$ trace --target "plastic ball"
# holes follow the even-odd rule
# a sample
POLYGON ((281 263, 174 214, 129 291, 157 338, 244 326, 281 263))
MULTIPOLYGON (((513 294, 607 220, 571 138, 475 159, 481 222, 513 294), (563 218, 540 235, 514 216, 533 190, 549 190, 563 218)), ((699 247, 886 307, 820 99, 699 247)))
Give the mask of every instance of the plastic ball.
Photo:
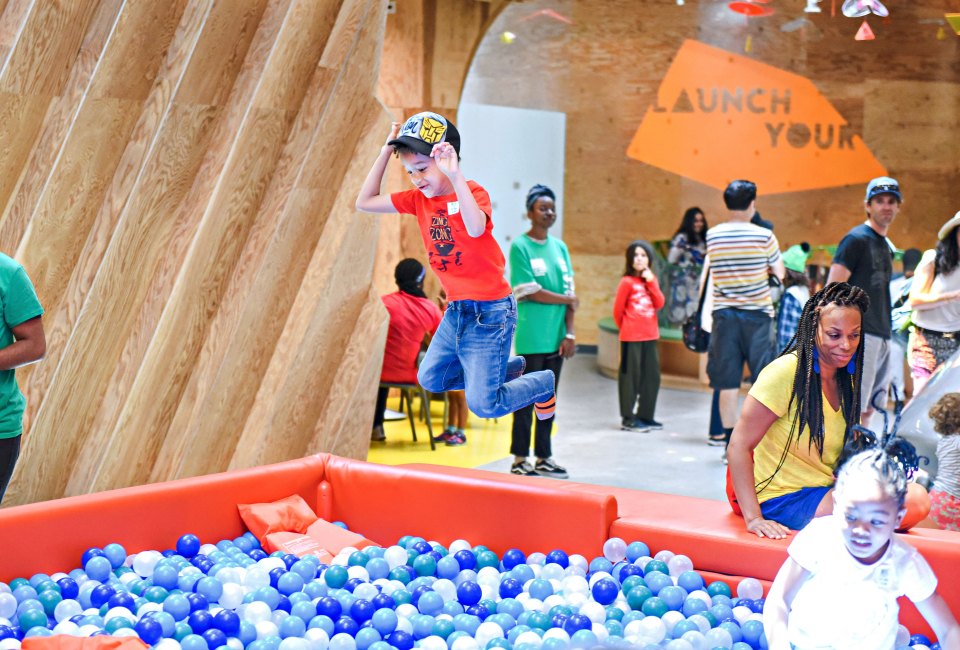
POLYGON ((739 598, 746 599, 760 599, 763 595, 763 588, 759 580, 752 578, 744 578, 737 586, 737 594, 739 598))
POLYGON ((682 607, 687 596, 686 590, 681 587, 672 585, 664 586, 658 593, 657 597, 661 599, 671 611, 679 611, 682 607))
POLYGON ((109 560, 113 569, 116 569, 122 566, 127 557, 126 551, 122 545, 115 543, 111 543, 102 548, 102 554, 109 560))
POLYGON ((719 647, 720 648, 730 649, 733 644, 733 640, 729 632, 725 628, 717 627, 710 630, 704 634, 708 647, 713 648, 719 647))
POLYGON ((724 595, 722 596, 731 597, 731 591, 728 585, 719 581, 715 581, 709 584, 705 592, 711 596, 724 595))
POLYGON ((591 593, 595 601, 603 605, 607 605, 613 603, 616 599, 619 593, 620 589, 619 585, 611 578, 604 578, 594 583, 591 589, 591 593))
POLYGON ((606 540, 603 546, 603 556, 609 561, 614 563, 619 562, 625 559, 627 555, 627 545, 623 539, 616 537, 606 540))
POLYGON ((90 578, 104 583, 112 573, 113 567, 109 559, 102 555, 91 557, 84 565, 84 570, 90 578))

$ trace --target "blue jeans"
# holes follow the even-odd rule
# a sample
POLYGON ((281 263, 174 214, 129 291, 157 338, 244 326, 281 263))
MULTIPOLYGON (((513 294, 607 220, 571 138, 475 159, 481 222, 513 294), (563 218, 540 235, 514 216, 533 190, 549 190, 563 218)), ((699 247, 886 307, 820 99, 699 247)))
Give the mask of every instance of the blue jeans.
POLYGON ((548 370, 533 372, 508 381, 508 375, 515 376, 522 371, 524 364, 522 357, 511 357, 510 352, 517 316, 516 301, 512 295, 495 301, 477 301, 469 300, 451 301, 419 367, 418 382, 429 391, 435 393, 464 389, 468 406, 476 415, 486 418, 500 417, 536 402, 545 400, 554 394, 555 386, 554 373, 548 370))

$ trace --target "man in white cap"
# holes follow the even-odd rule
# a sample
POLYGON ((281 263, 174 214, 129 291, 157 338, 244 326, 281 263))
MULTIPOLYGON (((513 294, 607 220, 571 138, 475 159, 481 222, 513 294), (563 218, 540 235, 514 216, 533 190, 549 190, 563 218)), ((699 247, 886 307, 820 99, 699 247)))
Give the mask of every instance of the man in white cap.
POLYGON ((861 393, 861 422, 868 427, 873 411, 873 402, 875 395, 877 404, 884 406, 887 401, 887 394, 892 375, 891 340, 891 304, 889 288, 893 269, 892 261, 895 248, 886 236, 902 205, 902 198, 899 183, 891 177, 877 177, 868 183, 864 203, 867 220, 849 231, 839 244, 826 282, 847 282, 863 289, 869 295, 870 305, 864 317, 862 334, 864 338, 861 393))

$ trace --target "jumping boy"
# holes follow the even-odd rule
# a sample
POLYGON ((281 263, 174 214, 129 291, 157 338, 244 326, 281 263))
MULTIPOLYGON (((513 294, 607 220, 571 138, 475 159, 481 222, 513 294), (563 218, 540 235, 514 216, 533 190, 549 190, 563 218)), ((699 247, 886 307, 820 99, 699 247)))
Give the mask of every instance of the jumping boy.
POLYGON ((430 392, 464 389, 469 408, 480 417, 496 418, 533 403, 538 419, 552 418, 555 409, 554 374, 549 370, 523 374, 524 358, 509 355, 517 316, 516 301, 504 276, 505 259, 492 234, 491 205, 488 193, 476 182, 466 180, 459 166, 460 135, 452 122, 434 112, 421 112, 411 117, 401 126, 394 122, 387 140, 365 180, 356 203, 357 210, 372 213, 399 213, 416 215, 431 267, 438 276, 450 303, 420 365, 417 381, 430 392), (381 185, 389 158, 395 151, 415 188, 387 195, 381 194, 381 185))

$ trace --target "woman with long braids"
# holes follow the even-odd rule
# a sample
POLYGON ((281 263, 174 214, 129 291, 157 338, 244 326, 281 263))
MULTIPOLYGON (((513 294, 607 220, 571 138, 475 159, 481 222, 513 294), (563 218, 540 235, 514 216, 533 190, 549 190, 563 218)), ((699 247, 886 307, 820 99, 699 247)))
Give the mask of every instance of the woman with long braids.
POLYGON ((796 334, 782 353, 762 371, 747 397, 740 417, 734 429, 727 453, 731 483, 736 497, 730 504, 743 516, 747 529, 761 537, 782 538, 791 530, 801 529, 815 517, 830 514, 833 508, 832 490, 835 466, 853 427, 860 419, 860 387, 862 371, 862 320, 870 301, 862 289, 842 282, 829 284, 810 298, 804 306, 796 334))

